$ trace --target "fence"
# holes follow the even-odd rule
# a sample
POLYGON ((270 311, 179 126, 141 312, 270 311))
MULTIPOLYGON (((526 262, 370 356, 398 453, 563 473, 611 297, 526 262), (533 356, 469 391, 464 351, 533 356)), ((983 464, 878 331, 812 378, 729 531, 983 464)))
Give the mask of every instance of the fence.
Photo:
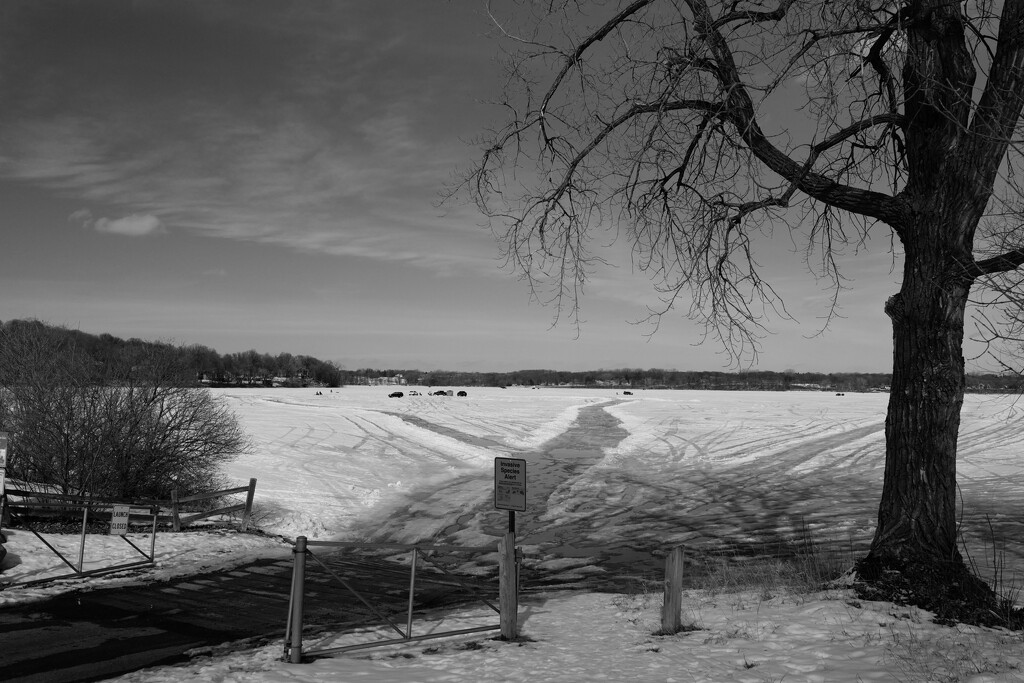
POLYGON ((58 513, 66 512, 68 508, 92 504, 93 508, 107 508, 114 504, 129 504, 137 506, 155 506, 158 510, 158 524, 171 525, 175 532, 199 520, 242 511, 240 530, 246 531, 250 523, 257 479, 250 478, 248 485, 206 493, 179 497, 176 489, 172 490, 171 500, 137 500, 125 503, 109 498, 60 494, 37 490, 5 488, 2 519, 6 520, 8 510, 32 511, 38 516, 54 516, 58 513), (188 510, 191 503, 217 499, 246 492, 245 502, 208 510, 188 510))
POLYGON ((458 576, 441 567, 442 572, 455 580, 501 617, 499 624, 418 635, 413 635, 413 620, 418 562, 428 560, 426 553, 438 551, 480 553, 494 551, 492 546, 474 547, 317 541, 310 541, 304 536, 297 537, 293 552, 294 562, 291 592, 284 644, 284 662, 300 663, 303 657, 324 656, 348 651, 500 629, 503 638, 510 641, 517 636, 518 590, 518 561, 522 553, 514 547, 514 534, 508 532, 498 544, 499 570, 499 609, 481 596, 458 576), (306 567, 307 557, 313 560, 382 621, 387 623, 401 637, 302 652, 306 567), (360 548, 410 550, 410 568, 406 622, 404 630, 342 577, 332 570, 309 549, 314 546, 355 549, 360 548))
POLYGON ((186 526, 198 520, 218 515, 227 514, 239 511, 243 512, 240 527, 242 531, 247 531, 251 518, 252 509, 257 479, 251 478, 248 485, 219 491, 182 497, 178 496, 177 489, 173 489, 170 505, 171 511, 171 523, 174 531, 180 531, 182 524, 186 526), (242 492, 247 493, 246 503, 227 506, 211 510, 194 512, 182 518, 183 507, 188 503, 220 498, 242 492))
POLYGON ((173 492, 171 501, 149 500, 126 501, 106 498, 55 493, 28 489, 4 488, 0 502, 0 519, 15 518, 66 565, 71 568, 72 573, 8 585, 31 585, 65 578, 90 576, 142 566, 152 566, 154 562, 157 524, 170 524, 176 532, 183 526, 213 516, 242 511, 241 529, 245 531, 249 525, 257 480, 253 477, 246 486, 180 498, 173 492), (113 522, 115 508, 127 508, 126 528, 143 524, 150 526, 150 541, 148 554, 123 534, 118 533, 122 540, 136 550, 144 559, 133 562, 108 566, 86 571, 84 565, 87 532, 90 520, 113 522), (81 513, 81 528, 76 563, 70 560, 35 528, 33 519, 63 516, 81 513), (182 506, 188 503, 220 498, 246 492, 246 502, 193 513, 182 516, 182 506))
POLYGON ((65 578, 92 576, 142 566, 154 565, 156 529, 160 507, 153 502, 133 502, 97 499, 92 497, 40 492, 18 489, 4 489, 4 512, 24 523, 25 527, 66 565, 72 569, 71 573, 10 585, 31 585, 65 578), (131 525, 147 524, 151 525, 149 550, 148 554, 123 534, 116 534, 145 559, 136 561, 84 571, 85 544, 90 516, 94 519, 113 521, 116 511, 121 513, 126 532, 131 525), (82 518, 77 564, 70 560, 36 530, 23 516, 51 516, 81 510, 82 518), (12 502, 11 496, 18 498, 12 502))

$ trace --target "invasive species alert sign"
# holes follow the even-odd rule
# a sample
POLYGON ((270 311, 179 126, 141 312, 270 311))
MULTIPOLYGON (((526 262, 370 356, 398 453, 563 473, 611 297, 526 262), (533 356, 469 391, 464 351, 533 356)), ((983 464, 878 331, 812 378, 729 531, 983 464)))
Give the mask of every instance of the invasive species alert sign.
POLYGON ((128 523, 130 510, 130 506, 124 505, 114 505, 113 507, 110 530, 110 535, 116 535, 125 536, 128 530, 128 523))
POLYGON ((526 511, 526 461, 522 459, 496 457, 494 462, 495 466, 494 474, 495 478, 494 497, 495 508, 503 510, 526 511))

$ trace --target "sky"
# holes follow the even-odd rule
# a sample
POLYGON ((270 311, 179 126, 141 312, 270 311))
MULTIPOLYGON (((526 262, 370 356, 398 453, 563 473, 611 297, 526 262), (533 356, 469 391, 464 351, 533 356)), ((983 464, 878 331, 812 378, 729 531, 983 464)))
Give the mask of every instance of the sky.
MULTIPOLYGON (((633 268, 621 244, 613 263, 596 271, 584 291, 580 330, 531 297, 526 285, 502 266, 500 246, 475 209, 462 202, 437 204, 447 183, 480 155, 479 136, 505 116, 492 102, 502 93, 501 53, 482 0, 400 0, 309 2, 218 0, 163 2, 152 0, 5 0, 0 6, 0 282, 0 320, 32 318, 97 334, 206 345, 224 353, 248 350, 312 355, 354 369, 363 367, 470 370, 641 368, 727 369, 730 358, 681 313, 664 318, 656 334, 640 322, 659 300, 648 275, 633 268)), ((794 320, 772 317, 755 368, 808 371, 888 371, 891 366, 891 329, 881 307, 899 285, 887 239, 877 241, 847 262, 839 318, 819 335, 831 294, 811 277, 787 238, 782 237, 759 257, 794 320)))

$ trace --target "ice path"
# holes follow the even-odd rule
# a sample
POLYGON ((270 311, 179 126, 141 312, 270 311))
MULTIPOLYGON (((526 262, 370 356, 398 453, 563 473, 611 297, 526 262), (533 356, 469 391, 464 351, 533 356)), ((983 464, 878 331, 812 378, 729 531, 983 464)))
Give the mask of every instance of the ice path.
MULTIPOLYGON (((656 429, 625 430, 616 412, 627 418, 629 404, 614 401, 582 408, 568 431, 533 450, 513 455, 528 459, 529 511, 518 515, 519 540, 537 561, 532 565, 553 580, 588 579, 619 588, 631 576, 658 576, 666 549, 681 544, 691 551, 696 571, 717 561, 738 561, 756 556, 786 556, 805 551, 805 544, 812 541, 820 553, 847 562, 865 553, 872 537, 882 480, 884 419, 842 420, 824 411, 814 420, 790 410, 799 421, 770 428, 741 421, 717 425, 697 435, 683 417, 673 417, 656 429), (637 444, 626 443, 635 435, 653 440, 662 451, 649 455, 637 444), (644 466, 645 455, 653 460, 649 469, 644 466)), ((971 427, 963 437, 964 536, 970 552, 986 577, 994 572, 992 534, 1010 574, 1024 567, 1024 548, 1012 539, 1024 539, 1024 507, 1019 497, 1021 477, 1006 476, 1006 467, 981 458, 978 466, 970 465, 972 456, 1006 439, 1007 424, 971 427)), ((397 527, 405 516, 419 517, 421 530, 444 527, 434 538, 444 542, 470 542, 479 535, 496 536, 505 529, 505 513, 494 513, 489 497, 461 510, 453 524, 430 519, 452 489, 422 494, 388 526, 397 527)), ((483 446, 488 441, 406 416, 425 428, 483 446)), ((451 488, 486 485, 489 472, 452 483, 451 488)))
MULTIPOLYGON (((751 434, 734 446, 761 452, 773 445, 779 450, 771 457, 736 463, 736 456, 711 466, 707 448, 690 441, 697 458, 677 470, 648 473, 630 466, 632 457, 614 458, 602 467, 606 452, 613 451, 630 435, 610 412, 621 400, 581 408, 576 419, 565 432, 533 450, 511 454, 528 460, 528 511, 517 515, 518 539, 536 561, 530 566, 551 581, 583 579, 620 588, 630 577, 658 575, 666 549, 681 544, 702 555, 712 554, 732 560, 769 555, 789 555, 799 551, 807 533, 823 546, 861 553, 867 546, 873 526, 873 513, 851 520, 850 510, 874 511, 879 482, 867 481, 858 468, 833 466, 829 476, 799 472, 813 460, 841 446, 879 434, 885 426, 878 422, 818 437, 810 426, 796 440, 791 433, 781 448, 775 436, 751 434)), ((502 534, 507 526, 507 513, 494 511, 489 495, 451 515, 449 501, 455 491, 489 489, 491 470, 464 475, 438 489, 422 488, 404 493, 406 500, 391 509, 385 522, 374 521, 365 533, 377 541, 403 536, 405 541, 433 540, 440 543, 478 543, 502 534)), ((405 415, 401 419, 440 434, 482 445, 489 441, 433 424, 421 418, 405 415)), ((725 439, 724 433, 708 437, 711 446, 725 439)), ((674 434, 671 430, 658 438, 669 441, 674 434)), ((676 450, 674 460, 684 456, 676 450)))
MULTIPOLYGON (((613 447, 628 435, 617 419, 603 409, 613 402, 579 408, 574 420, 565 431, 534 449, 523 451, 506 451, 505 455, 527 460, 527 512, 517 512, 517 537, 520 543, 556 558, 563 558, 569 555, 593 561, 604 549, 604 542, 583 550, 570 546, 562 528, 547 521, 550 501, 556 493, 602 460, 604 449, 613 447)), ((428 538, 439 543, 481 544, 491 542, 506 531, 508 522, 507 512, 494 510, 492 496, 493 469, 488 469, 463 475, 437 488, 423 487, 405 492, 403 501, 393 503, 386 519, 356 526, 355 532, 376 540, 400 538, 404 541, 420 541, 428 538), (484 491, 451 515, 451 501, 468 499, 464 491, 484 491)), ((484 445, 488 440, 463 434, 451 428, 439 426, 417 417, 402 415, 402 419, 423 428, 449 437, 467 438, 476 445, 484 445)))

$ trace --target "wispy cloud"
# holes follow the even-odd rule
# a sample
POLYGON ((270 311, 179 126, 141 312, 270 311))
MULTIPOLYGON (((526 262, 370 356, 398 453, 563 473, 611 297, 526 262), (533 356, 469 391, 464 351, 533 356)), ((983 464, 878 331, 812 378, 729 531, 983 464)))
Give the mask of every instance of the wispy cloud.
POLYGON ((100 218, 94 223, 94 227, 98 232, 116 234, 128 236, 143 236, 155 234, 162 231, 162 224, 159 218, 152 215, 144 215, 134 214, 123 218, 117 219, 100 218))
POLYGON ((164 232, 164 226, 159 218, 150 214, 134 214, 120 218, 112 219, 104 217, 95 218, 89 209, 81 209, 72 213, 69 217, 69 221, 81 224, 85 228, 101 233, 113 234, 134 237, 147 236, 164 232))
MULTIPOLYGON (((469 154, 457 136, 473 132, 456 126, 438 106, 448 95, 439 89, 435 73, 446 66, 416 62, 416 46, 405 44, 403 36, 374 34, 388 27, 366 21, 367 31, 323 31, 323 16, 283 11, 276 64, 261 71, 269 60, 266 55, 228 52, 200 44, 199 51, 213 62, 209 69, 225 78, 223 92, 212 88, 209 78, 194 70, 177 71, 176 56, 167 45, 148 54, 139 73, 119 74, 137 87, 110 85, 101 73, 87 83, 66 84, 81 97, 50 107, 40 95, 33 110, 3 121, 8 132, 0 157, 0 177, 30 182, 82 203, 91 211, 88 226, 96 231, 137 236, 181 230, 218 238, 262 242, 297 250, 407 263, 430 268, 463 266, 494 273, 494 243, 468 210, 440 217, 433 203, 460 154, 469 154)), ((231 27, 218 18, 218 29, 266 31, 273 21, 250 22, 231 27)), ((180 30, 195 20, 196 4, 175 26, 180 30)), ((103 46, 84 36, 90 47, 84 54, 103 53, 103 46)), ((52 86, 63 87, 60 69, 51 71, 52 86)), ((259 44, 249 35, 242 45, 259 44)))

